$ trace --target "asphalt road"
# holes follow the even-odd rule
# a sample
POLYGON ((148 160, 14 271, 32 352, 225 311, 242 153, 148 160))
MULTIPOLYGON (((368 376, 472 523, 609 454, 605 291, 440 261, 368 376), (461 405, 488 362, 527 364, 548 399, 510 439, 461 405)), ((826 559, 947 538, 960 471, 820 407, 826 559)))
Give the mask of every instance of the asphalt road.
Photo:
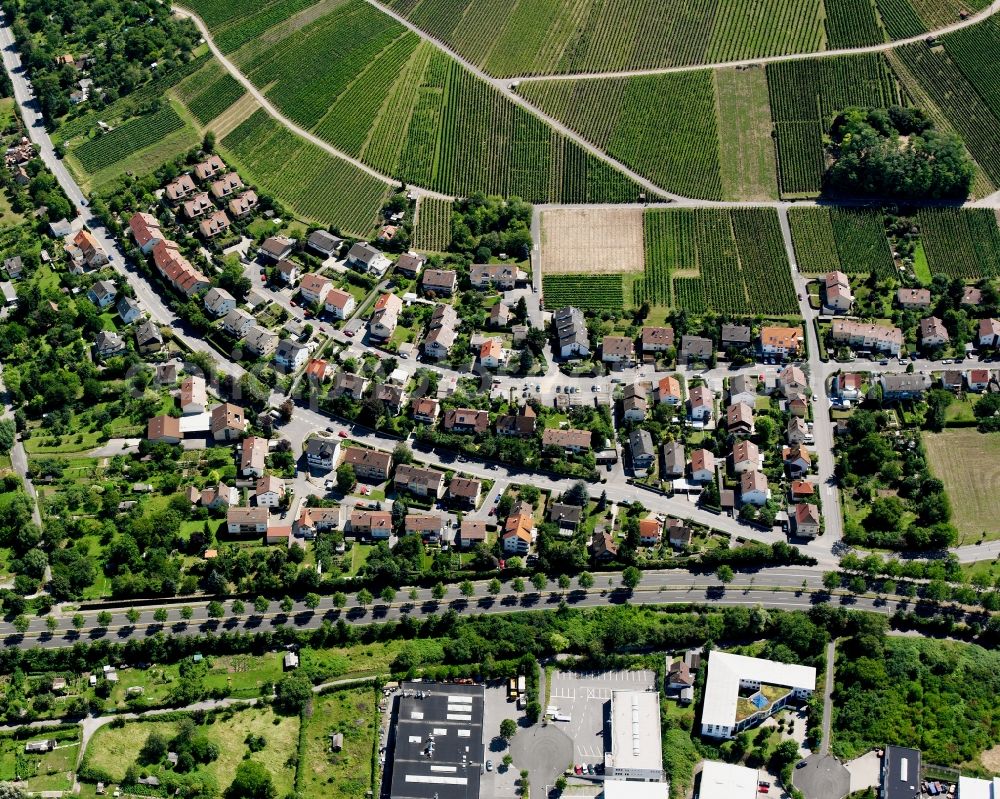
POLYGON ((192 612, 190 620, 183 620, 181 603, 160 606, 168 612, 165 623, 155 622, 153 608, 142 609, 134 625, 127 620, 126 609, 112 611, 112 621, 105 627, 97 623, 97 611, 83 611, 84 624, 79 631, 73 629, 71 613, 59 617, 56 629, 49 633, 42 618, 33 618, 24 636, 16 632, 9 621, 0 622, 0 636, 6 646, 56 648, 104 639, 121 642, 158 634, 195 635, 210 632, 260 632, 288 625, 308 630, 339 620, 359 625, 399 620, 407 615, 419 618, 451 609, 463 614, 555 609, 564 597, 572 607, 586 608, 628 603, 656 605, 681 604, 701 604, 807 610, 817 603, 831 601, 848 607, 890 615, 898 609, 914 608, 913 600, 886 601, 874 597, 839 594, 832 597, 821 588, 819 571, 792 567, 767 569, 737 574, 733 583, 725 587, 711 574, 698 575, 679 570, 646 573, 638 587, 630 594, 622 588, 620 573, 596 573, 593 587, 582 590, 575 579, 564 593, 553 581, 539 593, 526 581, 526 592, 517 596, 507 582, 497 597, 490 596, 486 581, 476 582, 472 596, 463 598, 457 586, 449 586, 442 600, 434 600, 431 589, 418 589, 413 599, 407 591, 400 591, 390 603, 377 598, 367 607, 361 607, 352 594, 342 609, 334 607, 332 597, 323 597, 315 611, 297 601, 287 614, 273 600, 265 613, 255 613, 252 602, 247 602, 246 611, 238 617, 231 613, 231 603, 226 601, 222 618, 210 619, 207 601, 186 603, 192 612))

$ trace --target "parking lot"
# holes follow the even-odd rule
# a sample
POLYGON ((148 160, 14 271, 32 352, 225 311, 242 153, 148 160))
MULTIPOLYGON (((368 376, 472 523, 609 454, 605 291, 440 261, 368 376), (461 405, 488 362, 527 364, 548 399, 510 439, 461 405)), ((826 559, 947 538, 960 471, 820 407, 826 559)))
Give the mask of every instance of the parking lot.
POLYGON ((574 764, 603 764, 604 756, 610 741, 607 737, 611 695, 614 690, 650 690, 656 687, 655 671, 616 671, 603 673, 577 673, 555 672, 552 676, 549 704, 561 716, 568 716, 571 721, 556 721, 552 722, 574 742, 574 764))

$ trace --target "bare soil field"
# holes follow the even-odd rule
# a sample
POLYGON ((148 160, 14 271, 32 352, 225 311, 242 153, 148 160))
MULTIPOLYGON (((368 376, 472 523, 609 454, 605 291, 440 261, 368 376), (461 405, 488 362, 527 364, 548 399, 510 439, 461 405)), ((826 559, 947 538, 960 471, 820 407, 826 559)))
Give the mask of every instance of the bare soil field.
POLYGON ((596 209, 560 209, 543 212, 541 219, 542 270, 546 274, 611 274, 644 271, 643 213, 641 209, 596 209))

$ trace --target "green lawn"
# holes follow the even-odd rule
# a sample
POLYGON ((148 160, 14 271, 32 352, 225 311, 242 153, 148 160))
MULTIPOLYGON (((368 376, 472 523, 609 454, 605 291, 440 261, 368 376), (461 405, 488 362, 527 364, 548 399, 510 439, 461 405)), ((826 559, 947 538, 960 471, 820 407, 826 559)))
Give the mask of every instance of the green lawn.
POLYGON ((305 732, 305 747, 301 781, 302 795, 306 799, 363 799, 367 792, 375 789, 372 779, 371 765, 373 749, 377 737, 378 721, 375 693, 370 687, 333 693, 316 698, 305 732), (334 732, 343 733, 343 749, 336 753, 331 750, 329 735, 334 732))
POLYGON ((931 472, 943 482, 951 502, 954 523, 959 532, 959 544, 970 544, 980 540, 992 540, 1000 538, 1000 529, 995 520, 1000 517, 1000 493, 995 489, 1000 483, 1000 433, 981 434, 974 428, 956 428, 925 435, 924 440, 931 472))

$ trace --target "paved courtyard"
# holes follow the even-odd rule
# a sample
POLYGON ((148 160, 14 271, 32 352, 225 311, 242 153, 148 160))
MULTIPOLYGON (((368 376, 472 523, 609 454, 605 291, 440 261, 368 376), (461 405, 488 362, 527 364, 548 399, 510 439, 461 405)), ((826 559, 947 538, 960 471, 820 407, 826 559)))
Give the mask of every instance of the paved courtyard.
POLYGON ((571 717, 569 722, 555 721, 550 723, 565 733, 573 742, 573 763, 588 764, 602 763, 609 743, 607 739, 611 695, 614 690, 650 690, 656 687, 655 672, 647 671, 619 671, 603 673, 583 673, 553 672, 548 705, 557 709, 558 714, 571 717))

